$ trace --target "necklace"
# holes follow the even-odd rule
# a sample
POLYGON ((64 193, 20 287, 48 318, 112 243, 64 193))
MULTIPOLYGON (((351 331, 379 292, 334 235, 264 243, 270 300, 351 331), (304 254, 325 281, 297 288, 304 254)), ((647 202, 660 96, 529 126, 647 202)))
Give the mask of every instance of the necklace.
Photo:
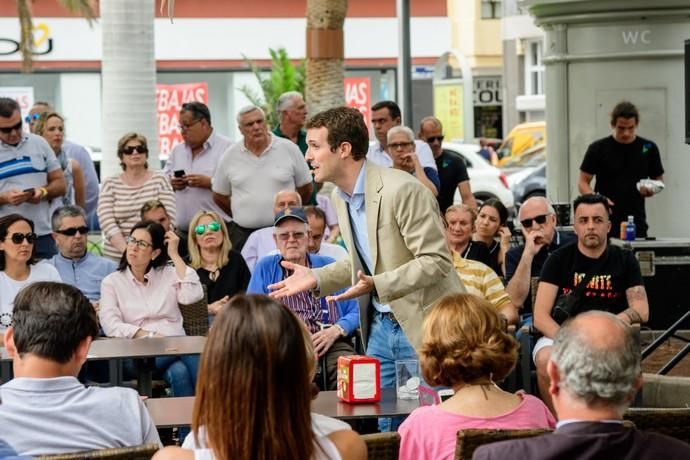
POLYGON ((208 272, 210 280, 215 282, 218 278, 220 274, 220 270, 218 266, 215 264, 211 264, 207 265, 204 265, 202 268, 208 272))

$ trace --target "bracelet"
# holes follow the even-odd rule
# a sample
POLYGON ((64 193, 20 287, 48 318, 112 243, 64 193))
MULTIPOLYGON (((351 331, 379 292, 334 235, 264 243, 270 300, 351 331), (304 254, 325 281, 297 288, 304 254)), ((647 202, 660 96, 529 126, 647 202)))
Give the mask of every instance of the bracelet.
POLYGON ((346 331, 344 329, 341 325, 337 324, 334 324, 334 328, 338 330, 340 335, 343 337, 346 337, 347 335, 346 331))
POLYGON ((39 189, 41 192, 41 199, 45 198, 47 197, 49 192, 48 192, 47 188, 43 187, 39 188, 39 189))
POLYGON ((628 308, 621 313, 625 314, 630 320, 631 324, 638 324, 642 322, 642 318, 641 317, 637 311, 631 308, 628 308))

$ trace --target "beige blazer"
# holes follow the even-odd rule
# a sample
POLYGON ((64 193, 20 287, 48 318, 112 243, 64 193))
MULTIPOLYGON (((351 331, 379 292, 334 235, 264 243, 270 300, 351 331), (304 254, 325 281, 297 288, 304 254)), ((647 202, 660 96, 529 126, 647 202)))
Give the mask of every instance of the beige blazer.
MULTIPOLYGON (((379 302, 389 305, 412 345, 417 349, 421 344, 421 329, 423 317, 440 298, 451 293, 466 292, 456 272, 444 236, 443 226, 436 198, 414 176, 398 170, 381 167, 366 161, 365 206, 371 262, 374 268, 373 277, 379 302)), ((341 233, 348 250, 349 258, 314 270, 319 280, 319 295, 326 295, 357 282, 357 272, 362 266, 354 244, 347 205, 335 191, 332 198, 337 211, 341 233)), ((368 338, 372 309, 368 298, 360 302, 360 325, 365 344, 368 338)))

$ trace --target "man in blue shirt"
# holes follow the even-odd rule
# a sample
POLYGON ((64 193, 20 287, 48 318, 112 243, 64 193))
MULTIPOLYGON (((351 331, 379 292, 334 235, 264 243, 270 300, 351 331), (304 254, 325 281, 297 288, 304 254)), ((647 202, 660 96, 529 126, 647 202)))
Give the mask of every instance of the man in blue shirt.
POLYGON ((58 254, 54 256, 48 262, 55 266, 64 282, 79 288, 92 303, 97 310, 101 295, 101 283, 104 277, 115 271, 117 267, 116 263, 108 259, 87 252, 88 227, 86 223, 86 215, 84 210, 77 206, 68 205, 57 209, 52 216, 51 223, 53 234, 58 250, 58 254))

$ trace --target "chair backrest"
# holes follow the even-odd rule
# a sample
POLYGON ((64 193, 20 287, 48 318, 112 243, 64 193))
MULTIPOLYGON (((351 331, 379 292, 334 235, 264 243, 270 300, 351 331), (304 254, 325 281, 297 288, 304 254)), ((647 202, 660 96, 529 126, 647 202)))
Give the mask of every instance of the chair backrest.
POLYGON ((36 457, 39 460, 78 460, 95 459, 118 460, 149 460, 161 447, 157 444, 146 444, 140 446, 117 448, 102 449, 72 453, 48 455, 36 457))
POLYGON ((204 293, 203 297, 198 301, 191 304, 178 304, 183 318, 183 325, 186 335, 191 336, 207 336, 209 327, 207 293, 206 286, 202 284, 204 293))
POLYGON ((515 429, 511 430, 503 429, 464 429, 457 432, 457 441, 455 455, 455 460, 471 460, 475 450, 482 445, 500 441, 517 439, 537 436, 551 432, 551 430, 543 429, 515 429))
POLYGON ((398 460, 400 444, 400 435, 396 432, 392 432, 390 433, 379 433, 362 435, 362 438, 365 442, 367 447, 369 460, 398 460))
POLYGON ((655 432, 676 438, 686 443, 690 443, 690 408, 677 408, 673 409, 651 408, 629 408, 624 415, 624 419, 633 422, 638 430, 655 432))

